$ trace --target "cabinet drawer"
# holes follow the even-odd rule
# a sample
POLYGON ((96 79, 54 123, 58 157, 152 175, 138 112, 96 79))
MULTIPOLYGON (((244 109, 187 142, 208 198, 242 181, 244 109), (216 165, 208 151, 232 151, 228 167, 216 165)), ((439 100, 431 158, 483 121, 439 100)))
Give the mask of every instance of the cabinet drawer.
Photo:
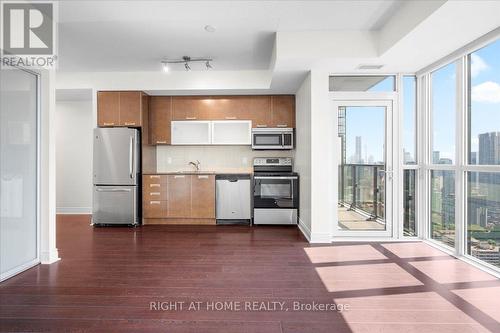
POLYGON ((158 200, 162 201, 166 201, 167 199, 167 194, 166 187, 160 187, 159 189, 151 188, 145 188, 143 191, 143 200, 150 201, 150 200, 154 201, 158 201, 158 200))
POLYGON ((167 215, 167 203, 166 201, 158 200, 148 200, 144 199, 143 202, 143 217, 146 218, 165 218, 167 215))
POLYGON ((143 186, 145 187, 149 187, 153 188, 157 186, 150 186, 148 185, 161 184, 159 185, 168 183, 167 182, 167 175, 143 175, 143 186))

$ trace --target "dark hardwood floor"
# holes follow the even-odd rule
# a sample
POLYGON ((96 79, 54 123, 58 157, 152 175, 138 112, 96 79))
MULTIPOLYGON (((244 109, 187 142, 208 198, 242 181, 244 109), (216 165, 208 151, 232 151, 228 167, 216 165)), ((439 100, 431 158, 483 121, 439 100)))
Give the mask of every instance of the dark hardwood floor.
POLYGON ((96 228, 89 227, 89 216, 58 216, 57 244, 62 260, 52 265, 40 265, 0 284, 0 331, 145 332, 312 332, 419 332, 500 332, 500 282, 494 277, 422 243, 341 243, 334 245, 310 246, 296 228, 278 227, 202 226, 147 226, 134 229, 122 227, 96 228), (328 310, 309 308, 314 303, 329 306, 328 310), (294 309, 294 303, 305 307, 300 310, 294 309), (216 309, 223 305, 234 308, 216 309))

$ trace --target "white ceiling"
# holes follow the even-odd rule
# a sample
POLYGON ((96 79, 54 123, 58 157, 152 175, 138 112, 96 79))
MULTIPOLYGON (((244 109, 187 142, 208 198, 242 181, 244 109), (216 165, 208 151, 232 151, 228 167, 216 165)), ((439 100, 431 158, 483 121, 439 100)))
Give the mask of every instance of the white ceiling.
MULTIPOLYGON (((63 1, 59 2, 59 64, 58 71, 160 71, 160 60, 165 57, 178 58, 184 55, 196 56, 211 56, 214 60, 214 70, 244 70, 269 69, 276 31, 314 31, 379 30, 399 7, 401 2, 385 0, 366 0, 362 1, 63 1), (216 32, 210 34, 203 29, 206 24, 216 27, 216 32)), ((203 64, 193 64, 192 68, 203 70, 203 64)), ((183 70, 182 63, 177 69, 183 70)))

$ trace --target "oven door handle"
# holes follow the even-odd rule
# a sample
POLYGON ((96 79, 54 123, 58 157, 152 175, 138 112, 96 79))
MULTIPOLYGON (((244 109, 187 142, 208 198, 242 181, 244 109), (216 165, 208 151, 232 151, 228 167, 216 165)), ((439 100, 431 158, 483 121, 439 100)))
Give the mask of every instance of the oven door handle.
POLYGON ((289 180, 298 179, 298 176, 254 176, 254 179, 282 179, 286 180, 287 179, 289 180))

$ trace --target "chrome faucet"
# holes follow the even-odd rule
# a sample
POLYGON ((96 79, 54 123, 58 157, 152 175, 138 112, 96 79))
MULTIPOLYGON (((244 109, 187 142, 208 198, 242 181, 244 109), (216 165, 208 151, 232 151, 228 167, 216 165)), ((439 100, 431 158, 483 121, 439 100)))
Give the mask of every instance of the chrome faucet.
POLYGON ((189 165, 193 165, 196 169, 196 171, 200 171, 200 164, 201 164, 199 160, 196 160, 196 162, 191 161, 190 163, 189 161, 189 165))

